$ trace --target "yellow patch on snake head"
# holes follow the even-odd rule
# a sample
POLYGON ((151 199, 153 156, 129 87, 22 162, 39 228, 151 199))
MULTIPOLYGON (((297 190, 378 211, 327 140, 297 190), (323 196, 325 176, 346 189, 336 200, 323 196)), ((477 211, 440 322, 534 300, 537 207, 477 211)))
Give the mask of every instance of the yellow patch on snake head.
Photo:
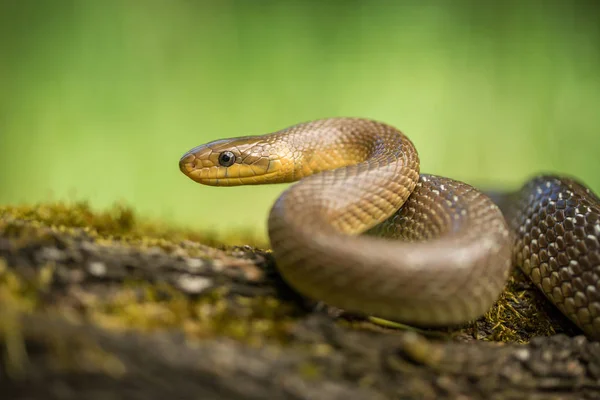
POLYGON ((285 182, 290 180, 294 166, 292 161, 287 159, 285 155, 290 153, 286 148, 275 148, 273 144, 266 142, 260 137, 253 136, 214 141, 194 148, 183 155, 179 162, 179 168, 187 176, 198 183, 215 186, 229 186, 285 182))

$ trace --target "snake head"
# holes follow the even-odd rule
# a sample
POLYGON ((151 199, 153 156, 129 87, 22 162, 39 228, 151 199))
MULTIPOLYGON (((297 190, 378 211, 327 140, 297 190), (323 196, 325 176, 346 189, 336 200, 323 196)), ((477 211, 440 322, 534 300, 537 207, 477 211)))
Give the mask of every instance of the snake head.
POLYGON ((281 156, 284 154, 290 154, 289 150, 274 145, 257 136, 247 136, 238 138, 218 140, 193 148, 182 156, 179 162, 179 168, 186 176, 199 183, 214 186, 230 186, 286 182, 290 180, 294 166, 292 160, 281 156))

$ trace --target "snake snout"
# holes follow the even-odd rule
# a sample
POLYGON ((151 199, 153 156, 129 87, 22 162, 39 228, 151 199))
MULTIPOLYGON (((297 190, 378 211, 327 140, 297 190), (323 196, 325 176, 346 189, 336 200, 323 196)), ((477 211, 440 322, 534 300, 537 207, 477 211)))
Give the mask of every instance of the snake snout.
POLYGON ((186 174, 187 175, 196 168, 196 158, 195 154, 188 152, 180 159, 179 163, 179 167, 182 173, 186 174))

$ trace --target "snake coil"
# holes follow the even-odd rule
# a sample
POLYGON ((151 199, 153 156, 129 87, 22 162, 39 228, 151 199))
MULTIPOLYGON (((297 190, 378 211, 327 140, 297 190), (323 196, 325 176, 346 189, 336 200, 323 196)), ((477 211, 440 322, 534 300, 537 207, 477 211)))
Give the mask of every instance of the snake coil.
POLYGON ((588 189, 572 179, 549 176, 541 176, 531 180, 501 210, 490 198, 465 183, 433 175, 420 174, 418 154, 411 141, 395 127, 371 120, 355 118, 332 118, 303 123, 271 134, 219 140, 193 148, 180 159, 180 170, 198 183, 219 186, 300 181, 285 191, 272 207, 268 222, 269 236, 279 271, 289 284, 304 295, 347 310, 419 325, 435 326, 467 322, 485 313, 497 299, 505 284, 514 261, 559 309, 592 338, 600 339, 600 200, 588 189))

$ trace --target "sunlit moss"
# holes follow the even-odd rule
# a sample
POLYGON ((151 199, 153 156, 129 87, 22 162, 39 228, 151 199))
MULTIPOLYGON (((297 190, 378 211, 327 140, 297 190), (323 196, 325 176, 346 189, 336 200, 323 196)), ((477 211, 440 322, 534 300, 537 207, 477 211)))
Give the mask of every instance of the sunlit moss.
MULTIPOLYGON (((3 261, 0 265, 0 300, 5 311, 11 310, 11 315, 28 314, 39 312, 60 315, 70 320, 90 322, 105 329, 118 330, 133 330, 145 332, 173 329, 181 329, 191 338, 231 337, 253 345, 261 345, 268 341, 285 341, 291 323, 293 306, 272 297, 246 297, 229 294, 226 286, 198 297, 188 296, 166 284, 130 280, 112 288, 107 295, 99 296, 76 289, 69 295, 77 298, 76 302, 59 297, 51 303, 40 302, 41 294, 47 291, 54 271, 53 264, 38 269, 35 276, 26 278, 12 271, 3 261)), ((65 204, 61 202, 34 206, 0 207, 0 230, 18 246, 37 240, 53 240, 51 232, 59 232, 65 235, 76 235, 78 229, 90 236, 97 245, 109 246, 119 244, 143 248, 157 247, 175 252, 182 241, 202 242, 215 245, 209 237, 198 233, 138 220, 131 209, 118 205, 106 211, 95 212, 85 203, 65 204)), ((18 341, 12 340, 13 359, 18 358, 18 341)), ((5 318, 5 326, 16 319, 5 318)), ((193 253, 193 248, 184 252, 193 253)), ((5 335, 7 340, 14 336, 5 335)), ((11 328, 10 332, 19 331, 11 328)))
MULTIPOLYGON (((199 339, 220 336, 231 337, 253 345, 261 345, 268 341, 284 341, 288 335, 288 330, 292 322, 293 308, 289 305, 271 297, 262 297, 252 298, 228 295, 226 288, 222 288, 202 297, 194 298, 187 296, 167 285, 133 281, 125 283, 108 296, 98 296, 82 293, 78 294, 75 309, 71 301, 58 300, 49 305, 39 301, 41 292, 45 288, 51 268, 42 268, 35 280, 29 282, 5 267, 0 276, 0 300, 3 305, 2 315, 6 317, 10 310, 10 315, 29 314, 36 312, 49 312, 72 320, 87 321, 108 330, 133 330, 144 332, 173 329, 181 329, 191 338, 199 339)), ((3 318, 3 328, 14 332, 14 318, 3 318)), ((11 349, 16 349, 20 346, 13 344, 11 349)))
MULTIPOLYGON (((4 327, 14 326, 8 330, 15 333, 13 316, 23 313, 52 312, 72 320, 87 321, 106 329, 119 330, 134 330, 146 332, 169 329, 181 329, 191 338, 201 339, 222 336, 233 338, 254 345, 261 345, 268 341, 285 342, 288 338, 296 310, 293 305, 273 297, 247 297, 230 294, 227 285, 197 297, 187 295, 166 284, 132 280, 111 287, 108 294, 100 296, 78 290, 69 294, 77 297, 77 307, 73 306, 73 302, 57 300, 50 304, 40 301, 40 295, 49 292, 55 265, 49 264, 37 269, 35 276, 21 276, 0 261, 0 301, 4 309, 4 327)), ((185 241, 212 243, 203 234, 139 221, 131 210, 118 205, 107 211, 95 212, 85 203, 71 204, 54 203, 36 206, 0 207, 0 231, 16 243, 28 243, 33 240, 54 240, 49 232, 60 232, 64 235, 76 235, 78 229, 91 237, 98 245, 111 246, 119 244, 148 249, 156 247, 175 253, 179 251, 189 254, 195 252, 193 247, 182 250, 179 246, 185 241)), ((534 336, 547 335, 556 332, 556 321, 549 318, 535 292, 529 289, 522 274, 517 273, 509 281, 507 287, 496 304, 483 316, 476 321, 461 328, 451 328, 440 330, 418 330, 421 334, 438 338, 474 338, 482 340, 513 342, 526 342, 534 336)), ((367 320, 340 319, 340 323, 354 329, 373 329, 393 332, 398 326, 375 319, 367 320)), ((19 345, 12 335, 13 359, 19 359, 19 345)), ((312 349, 315 355, 323 351, 312 349)))
POLYGON ((191 338, 199 339, 220 336, 230 337, 250 344, 259 345, 272 340, 280 341, 286 339, 289 325, 292 321, 290 307, 273 298, 266 297, 248 298, 227 296, 227 289, 220 289, 196 299, 191 298, 165 285, 153 285, 141 282, 127 284, 108 299, 89 299, 86 315, 93 323, 108 329, 124 330, 131 329, 147 332, 165 329, 181 329, 191 338))
MULTIPOLYGON (((29 221, 28 225, 21 229, 31 229, 31 233, 35 233, 35 227, 40 226, 51 227, 59 231, 74 232, 74 229, 80 229, 87 234, 99 240, 118 239, 129 244, 136 244, 148 247, 154 246, 163 247, 186 240, 197 242, 213 246, 223 246, 227 244, 247 244, 263 247, 267 244, 249 231, 236 231, 229 234, 216 234, 208 229, 193 230, 189 228, 183 228, 155 221, 138 218, 133 208, 122 204, 116 204, 105 210, 94 210, 88 202, 55 202, 51 203, 28 204, 15 206, 9 205, 0 205, 0 216, 4 221, 5 225, 11 227, 11 221, 29 221)), ((19 224, 15 224, 14 229, 18 229, 19 224)))

